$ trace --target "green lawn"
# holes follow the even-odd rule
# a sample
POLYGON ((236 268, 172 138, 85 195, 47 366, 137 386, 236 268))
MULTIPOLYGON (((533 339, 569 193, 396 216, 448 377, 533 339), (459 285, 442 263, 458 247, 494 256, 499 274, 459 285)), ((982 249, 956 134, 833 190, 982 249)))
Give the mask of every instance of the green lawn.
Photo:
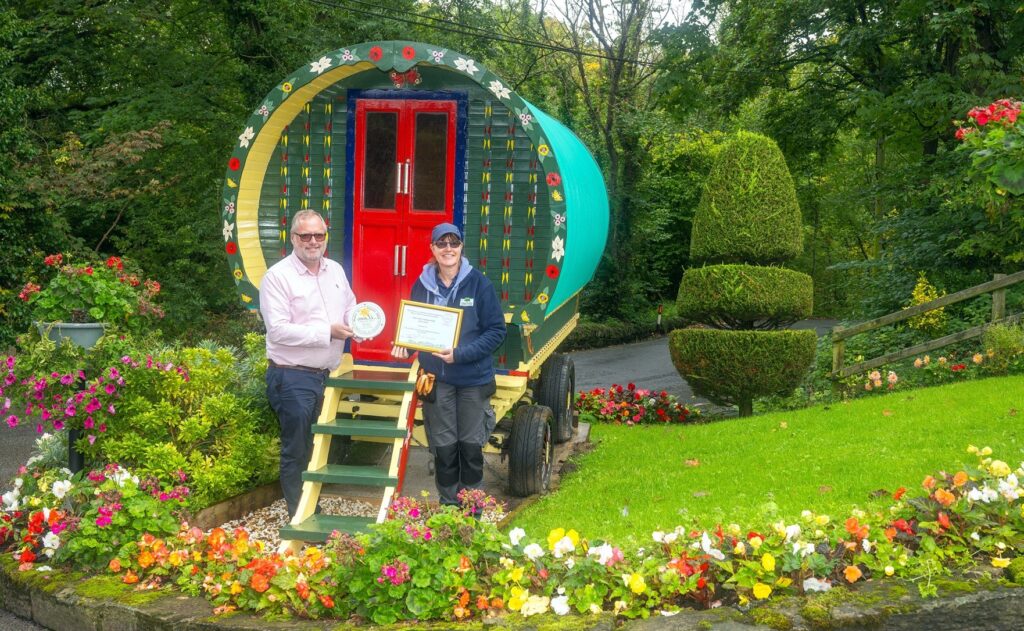
POLYGON ((869 397, 846 403, 698 425, 665 427, 592 425, 593 451, 578 459, 579 470, 563 478, 557 491, 536 501, 514 518, 512 525, 525 528, 530 537, 543 537, 554 527, 574 528, 590 540, 606 538, 622 546, 646 543, 654 530, 674 528, 687 514, 704 524, 733 523, 756 529, 779 519, 793 520, 805 509, 844 519, 852 508, 872 509, 891 501, 887 494, 902 486, 915 491, 926 474, 977 461, 965 449, 970 444, 993 447, 995 457, 1016 467, 1024 457, 1024 376, 981 380, 869 397))

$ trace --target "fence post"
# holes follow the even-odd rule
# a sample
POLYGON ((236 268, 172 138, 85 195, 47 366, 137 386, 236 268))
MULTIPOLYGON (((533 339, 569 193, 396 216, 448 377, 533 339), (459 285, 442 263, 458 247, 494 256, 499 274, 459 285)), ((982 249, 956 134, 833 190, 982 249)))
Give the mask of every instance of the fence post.
MULTIPOLYGON (((833 336, 832 347, 833 362, 832 367, 833 373, 835 373, 842 369, 844 364, 845 346, 845 340, 836 340, 833 336)), ((838 325, 832 329, 833 335, 843 329, 843 327, 838 325)))
MULTIPOLYGON (((1006 316, 1005 311, 1006 289, 1004 288, 992 291, 992 321, 994 322, 1000 320, 1006 316)), ((1007 275, 998 273, 993 276, 994 281, 1000 279, 1007 275)))

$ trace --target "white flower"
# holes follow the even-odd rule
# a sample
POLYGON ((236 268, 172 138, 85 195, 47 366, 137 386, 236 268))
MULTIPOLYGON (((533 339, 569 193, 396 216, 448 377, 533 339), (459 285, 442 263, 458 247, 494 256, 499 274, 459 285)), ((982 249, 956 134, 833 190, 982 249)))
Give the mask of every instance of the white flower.
POLYGON ((510 95, 510 89, 502 85, 500 81, 495 80, 490 82, 489 87, 490 91, 495 94, 496 97, 500 99, 508 99, 510 95))
POLYGON ((678 537, 678 532, 672 532, 668 533, 664 536, 664 543, 669 544, 673 543, 678 537))
POLYGON ((664 542, 665 533, 659 530, 652 533, 652 538, 655 542, 662 543, 664 542))
POLYGON ((702 534, 701 543, 701 549, 708 555, 717 560, 724 560, 725 556, 721 551, 713 547, 709 536, 706 531, 702 534))
POLYGON ((568 536, 564 536, 560 540, 556 542, 553 548, 553 554, 555 558, 560 558, 564 555, 572 552, 575 548, 575 547, 572 541, 568 536))
POLYGON ((54 571, 52 567, 48 565, 42 565, 35 568, 37 572, 47 572, 54 571))
POLYGON ((239 146, 243 148, 248 148, 250 142, 254 137, 255 135, 253 127, 249 126, 251 127, 246 127, 242 134, 238 136, 239 142, 239 146))
POLYGON ((479 71, 475 65, 475 62, 471 59, 459 58, 454 62, 457 69, 467 74, 472 75, 479 71))
POLYGON ((430 53, 435 63, 441 63, 445 55, 445 51, 439 50, 431 50, 430 53))
POLYGON ((803 557, 809 556, 815 552, 815 547, 813 543, 806 543, 794 542, 792 545, 792 550, 793 554, 797 554, 803 557))
POLYGON ((864 551, 870 553, 873 544, 867 539, 863 539, 862 542, 862 547, 864 551))
POLYGON ((556 227, 562 226, 565 222, 565 215, 556 213, 554 216, 554 223, 556 227))
POLYGON ((813 518, 813 513, 809 510, 804 509, 801 513, 801 518, 806 521, 811 521, 813 518))
POLYGON ((826 579, 820 579, 813 577, 803 580, 803 588, 805 592, 822 592, 829 591, 833 585, 826 579))
POLYGON ((18 489, 15 489, 0 496, 0 500, 2 500, 4 509, 10 511, 17 511, 20 505, 18 500, 20 496, 18 489))
POLYGON ((42 538, 43 547, 49 550, 48 556, 52 556, 52 552, 60 546, 60 539, 58 535, 52 532, 50 532, 42 538))
POLYGON ((526 533, 524 529, 517 527, 512 530, 509 534, 509 538, 513 546, 518 546, 523 538, 525 537, 526 533))
POLYGON ((63 499, 67 492, 70 491, 73 486, 71 480, 61 480, 63 481, 58 481, 53 484, 52 493, 59 499, 63 499))
POLYGON ((354 56, 349 49, 345 49, 342 53, 341 58, 340 56, 341 61, 349 62, 354 60, 354 56))
POLYGON ((597 614, 601 613, 601 609, 600 606, 595 603, 591 603, 589 607, 589 611, 593 614, 597 614))
POLYGON ((790 542, 799 537, 802 531, 801 527, 797 524, 793 524, 785 528, 785 541, 790 542))
POLYGON ((564 240, 560 237, 556 236, 552 241, 552 249, 551 258, 556 261, 560 261, 562 257, 565 253, 564 246, 564 240))
POLYGON ((22 478, 19 477, 15 479, 14 483, 14 487, 15 489, 19 489, 23 486, 23 482, 24 482, 22 478))
POLYGON ((318 74, 322 74, 326 70, 331 67, 331 60, 326 56, 322 56, 319 60, 311 63, 310 71, 318 74))
POLYGON ((520 121, 523 127, 530 127, 532 120, 532 114, 527 112, 523 112, 519 114, 520 121))
POLYGON ((604 545, 591 547, 588 552, 588 556, 596 556, 599 563, 605 565, 612 558, 613 552, 612 546, 607 543, 603 544, 604 545))
POLYGON ((225 213, 229 214, 233 214, 236 211, 235 204, 232 200, 232 202, 227 203, 224 208, 225 213))
POLYGON ((233 223, 229 223, 226 219, 223 224, 222 233, 225 241, 229 241, 231 238, 234 230, 235 224, 233 223))
POLYGON ((659 612, 661 616, 666 617, 671 617, 676 615, 680 612, 678 611, 670 611, 662 610, 659 612))
POLYGON ((575 565, 575 558, 570 556, 566 559, 565 565, 568 569, 572 569, 575 565))
POLYGON ((568 603, 568 596, 559 596, 554 598, 550 602, 551 608, 553 612, 560 616, 568 614, 570 610, 568 603))
POLYGON ((525 617, 532 615, 544 613, 548 610, 549 598, 540 596, 531 595, 523 605, 519 613, 525 617))
POLYGON ((975 531, 970 534, 970 538, 975 541, 980 541, 980 537, 979 532, 975 531))
POLYGON ((523 551, 526 556, 531 560, 535 560, 545 555, 542 547, 536 543, 533 543, 526 546, 523 551))
POLYGON ((259 113, 265 120, 269 116, 270 110, 267 104, 263 104, 257 111, 258 115, 259 113))

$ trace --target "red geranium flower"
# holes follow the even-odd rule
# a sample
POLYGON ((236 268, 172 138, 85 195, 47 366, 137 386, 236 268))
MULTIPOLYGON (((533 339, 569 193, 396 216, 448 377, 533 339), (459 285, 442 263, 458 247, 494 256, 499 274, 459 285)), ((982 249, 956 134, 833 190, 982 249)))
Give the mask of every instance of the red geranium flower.
POLYGON ((557 278, 559 274, 559 270, 557 266, 553 264, 547 266, 546 270, 546 274, 549 278, 553 279, 557 278))
POLYGON ((225 247, 226 251, 229 255, 233 255, 237 253, 237 244, 234 242, 228 242, 225 247))
POLYGON ((379 61, 382 58, 383 54, 382 48, 379 46, 373 46, 370 50, 368 55, 371 60, 375 62, 379 61))
POLYGON ((406 60, 411 60, 416 56, 415 49, 411 46, 405 46, 402 51, 402 55, 406 60))
POLYGON ((241 161, 236 157, 232 157, 229 161, 229 169, 232 171, 237 171, 240 167, 241 161))
POLYGON ((555 172, 547 173, 546 181, 549 186, 557 186, 561 183, 561 179, 559 174, 555 172))

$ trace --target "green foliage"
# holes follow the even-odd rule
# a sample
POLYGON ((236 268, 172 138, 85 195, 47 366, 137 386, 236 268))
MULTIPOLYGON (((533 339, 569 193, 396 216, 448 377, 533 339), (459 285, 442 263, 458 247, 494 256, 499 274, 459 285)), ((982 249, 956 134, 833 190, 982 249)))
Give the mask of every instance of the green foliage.
POLYGON ((599 348, 641 340, 685 325, 685 319, 674 315, 665 315, 659 328, 657 321, 657 314, 649 310, 649 314, 629 322, 617 320, 598 322, 582 320, 559 347, 563 351, 599 348))
POLYGON ((811 277, 803 273, 779 267, 722 264, 687 269, 680 284, 677 304, 680 316, 689 320, 730 329, 752 329, 757 322, 759 328, 781 326, 808 317, 812 314, 813 288, 811 277))
POLYGON ((750 331, 734 331, 691 328, 673 331, 669 340, 670 355, 676 368, 693 388, 695 393, 717 404, 732 405, 748 406, 754 397, 776 393, 788 393, 799 384, 814 358, 816 341, 815 332, 810 330, 750 331))
POLYGON ((278 445, 275 424, 264 400, 248 398, 245 393, 256 390, 263 373, 239 370, 241 362, 230 348, 212 347, 167 351, 144 361, 157 368, 150 370, 123 368, 123 398, 118 402, 116 415, 109 420, 106 435, 91 445, 81 445, 83 452, 96 460, 122 463, 143 475, 153 475, 162 480, 174 479, 180 470, 189 477, 192 493, 188 500, 190 508, 199 509, 274 479, 277 474, 278 445))
POLYGON ((1020 363, 1024 356, 1024 330, 1018 325, 996 324, 986 329, 982 338, 982 344, 987 356, 986 360, 982 365, 982 370, 990 374, 999 375, 1005 375, 1012 369, 1020 369, 1020 363))
POLYGON ((759 134, 739 131, 725 143, 718 152, 693 222, 690 255, 694 261, 768 263, 781 262, 797 256, 802 251, 802 223, 793 181, 781 152, 772 140, 759 134))

